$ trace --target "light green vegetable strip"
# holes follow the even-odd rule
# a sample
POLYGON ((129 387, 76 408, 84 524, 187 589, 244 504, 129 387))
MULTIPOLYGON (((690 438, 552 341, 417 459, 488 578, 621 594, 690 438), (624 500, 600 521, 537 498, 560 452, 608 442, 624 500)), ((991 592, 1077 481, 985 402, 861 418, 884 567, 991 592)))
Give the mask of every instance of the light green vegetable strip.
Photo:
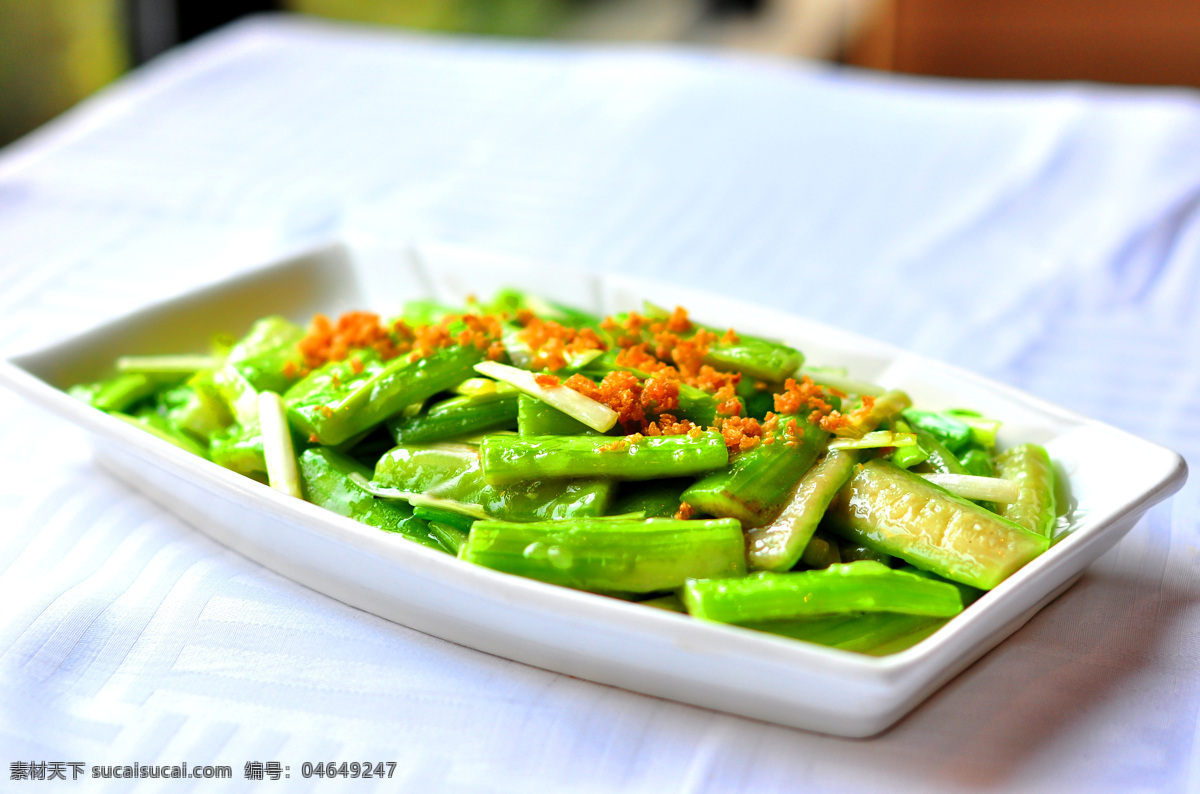
POLYGON ((476 364, 475 369, 482 374, 510 384, 525 393, 535 397, 581 422, 599 433, 607 432, 616 424, 618 416, 610 407, 560 384, 545 386, 537 382, 535 373, 491 361, 476 364))
POLYGON ((273 392, 265 391, 259 394, 259 415, 269 484, 272 488, 299 499, 304 499, 291 434, 282 400, 279 395, 273 392))
POLYGON ((444 552, 450 549, 441 542, 438 534, 431 531, 424 520, 414 516, 410 507, 402 502, 378 499, 365 492, 352 481, 352 476, 369 477, 370 469, 351 458, 326 447, 317 447, 303 451, 299 457, 298 464, 305 499, 341 515, 389 532, 395 532, 416 543, 444 552))
POLYGON ((603 515, 607 510, 616 486, 611 481, 591 479, 563 480, 539 480, 533 478, 510 485, 492 485, 485 481, 477 449, 461 444, 442 443, 430 445, 396 447, 380 459, 375 469, 375 482, 385 487, 474 506, 483 516, 514 521, 530 521, 603 515))
POLYGON ((1022 527, 887 462, 879 459, 866 463, 840 493, 826 514, 826 526, 845 538, 906 561, 915 566, 979 589, 990 590, 1049 547, 1049 539, 1031 532, 1022 527))
POLYGON ((988 501, 1007 504, 1017 501, 1020 490, 1015 482, 1001 478, 950 474, 935 474, 919 474, 924 479, 937 485, 956 495, 967 499, 988 501))
POLYGON ((927 452, 918 445, 898 448, 889 459, 899 467, 908 469, 918 465, 926 461, 929 456, 927 452))
POLYGON ((1055 477, 1053 466, 1046 450, 1035 444, 1022 444, 1002 453, 997 460, 998 472, 1003 479, 1014 482, 1018 487, 1017 499, 1000 507, 1000 515, 1046 538, 1052 535, 1056 520, 1055 477))
POLYGON ((879 563, 865 561, 833 565, 822 570, 787 573, 761 573, 738 579, 713 579, 688 581, 683 590, 683 601, 693 617, 728 623, 756 623, 813 616, 862 612, 891 612, 939 617, 953 616, 963 609, 958 589, 952 585, 893 570, 879 563))
POLYGON ((119 373, 138 373, 154 375, 189 374, 219 366, 221 362, 218 358, 212 356, 183 354, 183 355, 137 356, 122 356, 117 359, 116 368, 119 373))
POLYGON ((853 451, 830 451, 804 475, 796 490, 777 518, 763 527, 752 528, 747 531, 748 562, 752 568, 780 572, 790 570, 801 558, 826 510, 840 489, 852 478, 858 458, 853 451))
POLYGON ((726 466, 728 454, 722 434, 709 430, 694 438, 687 435, 645 437, 635 440, 597 436, 494 436, 484 439, 479 448, 484 474, 489 483, 508 483, 532 480, 590 477, 602 477, 617 480, 637 480, 695 475, 726 466))
MULTIPOLYGON (((753 568, 780 572, 791 569, 801 558, 825 512, 839 490, 850 480, 862 455, 852 450, 837 449, 832 446, 854 440, 839 438, 831 442, 830 449, 817 465, 807 471, 788 497, 783 509, 765 527, 749 529, 747 535, 749 564, 753 568)), ((863 439, 875 436, 874 428, 883 423, 892 421, 910 402, 906 394, 893 390, 877 399, 866 418, 856 422, 863 439)))
POLYGON ((830 442, 829 449, 838 450, 874 449, 888 447, 905 447, 917 445, 917 436, 913 433, 901 433, 889 431, 872 431, 857 439, 849 438, 840 438, 830 442))
POLYGON ((574 520, 523 524, 482 520, 474 525, 459 558, 494 569, 588 591, 622 593, 648 593, 678 588, 691 577, 741 576, 745 572, 742 534, 738 522, 729 519, 697 520, 650 519, 643 521, 574 520))
POLYGON ((140 401, 152 395, 161 388, 183 379, 181 375, 175 375, 167 382, 160 378, 140 373, 126 373, 98 382, 73 386, 67 391, 70 395, 100 410, 111 412, 124 412, 140 401))

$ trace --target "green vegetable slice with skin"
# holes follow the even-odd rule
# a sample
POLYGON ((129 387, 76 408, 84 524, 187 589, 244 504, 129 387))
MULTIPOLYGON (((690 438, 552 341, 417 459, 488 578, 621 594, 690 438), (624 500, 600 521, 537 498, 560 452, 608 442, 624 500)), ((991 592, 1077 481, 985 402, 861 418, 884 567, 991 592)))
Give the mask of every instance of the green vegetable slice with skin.
MULTIPOLYGON (((862 459, 862 453, 854 451, 856 447, 836 446, 852 440, 839 438, 830 444, 830 449, 817 465, 807 471, 789 496, 783 508, 771 522, 761 527, 753 527, 747 532, 748 558, 751 568, 780 572, 791 569, 805 552, 818 525, 837 493, 853 476, 856 464, 862 459)), ((874 435, 873 428, 884 422, 890 421, 912 402, 904 392, 890 391, 876 400, 867 419, 858 425, 864 439, 874 435)))
POLYGON ((189 433, 206 444, 210 444, 213 436, 229 427, 235 420, 220 395, 213 380, 213 371, 205 370, 192 377, 183 385, 160 394, 159 399, 161 412, 172 424, 189 433))
POLYGON ((166 376, 149 375, 142 373, 122 373, 108 379, 93 383, 73 386, 67 391, 70 395, 100 410, 108 412, 124 412, 158 391, 166 385, 176 384, 184 378, 184 374, 177 373, 166 376))
POLYGON ((611 509, 614 514, 641 512, 647 517, 674 517, 681 507, 681 494, 692 482, 685 478, 675 479, 622 483, 619 494, 611 509))
POLYGON ((935 436, 954 454, 960 454, 971 443, 973 436, 971 427, 953 415, 910 409, 903 412, 903 417, 916 428, 923 430, 935 436))
POLYGON ((262 436, 258 428, 247 430, 236 424, 227 430, 213 434, 209 451, 209 455, 214 463, 248 477, 266 482, 267 468, 262 436))
MULTIPOLYGON (((918 443, 912 446, 900 447, 895 450, 890 457, 891 461, 900 468, 909 469, 924 462, 929 458, 929 454, 921 445, 918 438, 918 443)), ((892 421, 894 430, 903 433, 911 433, 913 428, 901 419, 897 419, 892 421)))
POLYGON ((643 437, 635 441, 599 436, 543 436, 489 437, 481 443, 479 450, 485 477, 491 483, 498 484, 524 480, 602 477, 618 480, 638 480, 693 475, 724 467, 728 461, 728 453, 722 434, 709 430, 695 439, 687 435, 643 437))
POLYGON ((405 356, 383 363, 364 354, 357 358, 363 370, 355 373, 351 360, 330 363, 311 373, 284 394, 290 420, 305 436, 314 436, 322 445, 337 445, 372 428, 414 403, 419 403, 439 392, 450 388, 470 375, 471 369, 484 355, 471 344, 440 349, 414 362, 405 356))
POLYGON ((517 427, 517 402, 518 394, 514 389, 475 395, 454 397, 434 404, 425 412, 412 416, 400 415, 387 421, 387 428, 397 444, 420 444, 449 440, 469 435, 517 427))
POLYGON ((615 489, 612 481, 596 479, 549 480, 540 478, 528 478, 510 485, 495 485, 485 480, 478 449, 461 444, 442 443, 430 445, 398 446, 380 458, 375 470, 375 482, 384 487, 473 506, 479 511, 476 516, 517 521, 531 521, 600 516, 606 512, 615 489))
MULTIPOLYGON (((796 373, 804 361, 804 356, 797 350, 781 343, 745 334, 736 334, 737 341, 728 341, 722 337, 725 330, 693 323, 698 328, 717 334, 719 338, 706 348, 702 361, 719 370, 740 372, 751 379, 780 382, 796 373)), ((664 309, 647 302, 644 307, 647 316, 656 319, 665 319, 671 314, 664 309)))
POLYGON ((353 459, 329 448, 318 447, 306 450, 299 456, 298 465, 305 499, 338 514, 386 531, 397 533, 409 540, 439 551, 452 551, 429 528, 424 520, 413 516, 412 508, 401 502, 377 499, 364 491, 352 480, 354 475, 364 477, 370 475, 370 470, 353 459))
POLYGON ((427 521, 436 522, 453 527, 465 533, 469 531, 476 518, 461 512, 455 512, 428 506, 414 505, 413 510, 414 515, 427 521))
POLYGON ((966 469, 954 454, 934 435, 918 427, 915 429, 919 444, 926 454, 927 458, 923 465, 936 473, 961 475, 967 473, 966 469))
POLYGON ((997 461, 1000 476, 1006 481, 1014 483, 1017 487, 1017 497, 999 508, 1001 515, 1031 531, 1049 538, 1054 530, 1056 519, 1055 474, 1049 455, 1044 448, 1031 444, 1021 444, 1001 454, 997 461))
POLYGON ((690 580, 684 587, 683 600, 691 616, 719 622, 746 623, 855 612, 894 612, 935 617, 950 617, 962 611, 961 597, 955 586, 894 570, 872 561, 832 565, 824 570, 789 573, 762 573, 739 579, 690 580))
POLYGON ((944 412, 944 413, 957 419, 970 427, 972 432, 972 439, 974 443, 987 450, 992 450, 996 445, 996 436, 1001 423, 995 420, 984 417, 977 412, 963 409, 951 409, 944 412))
POLYGON ((988 591, 1049 547, 1049 539, 1033 533, 1016 524, 893 465, 882 459, 866 463, 837 497, 827 513, 827 526, 847 539, 961 583, 988 591))
POLYGON ((960 456, 960 460, 967 474, 983 477, 992 477, 995 473, 992 458, 984 449, 976 447, 969 449, 960 456))
POLYGON ((244 337, 234 344, 223 362, 237 371, 255 391, 272 391, 282 394, 296 379, 286 373, 293 368, 297 370, 304 363, 297 344, 304 335, 304 329, 280 316, 270 316, 258 320, 244 337))
POLYGON ((458 555, 467 542, 469 534, 456 526, 438 521, 430 520, 428 524, 429 531, 436 536, 445 548, 453 554, 458 555))
POLYGON ((475 524, 459 558, 490 568, 582 590, 617 593, 650 593, 678 588, 692 577, 741 576, 745 571, 742 535, 739 522, 729 519, 696 520, 652 519, 641 521, 610 521, 587 519, 575 519, 557 522, 521 523, 482 521, 475 524))
POLYGON ((756 446, 733 456, 728 469, 716 472, 701 480, 683 492, 682 500, 696 509, 711 515, 737 518, 747 527, 763 526, 771 521, 785 502, 791 489, 821 453, 830 435, 816 424, 801 418, 780 416, 770 445, 761 441, 756 446), (793 444, 787 426, 794 420, 799 433, 793 444))
POLYGON ((752 568, 780 572, 790 570, 799 561, 828 507, 842 487, 853 477, 858 460, 857 454, 852 451, 830 450, 817 464, 805 474, 780 514, 770 524, 747 530, 748 561, 752 568))

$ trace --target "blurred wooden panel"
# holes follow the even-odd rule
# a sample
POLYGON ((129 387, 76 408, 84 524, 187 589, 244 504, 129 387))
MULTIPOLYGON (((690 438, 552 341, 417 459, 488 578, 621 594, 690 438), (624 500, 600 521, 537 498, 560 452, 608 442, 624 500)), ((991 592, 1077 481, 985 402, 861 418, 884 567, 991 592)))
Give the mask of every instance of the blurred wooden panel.
POLYGON ((890 0, 849 53, 850 63, 911 73, 979 78, 1083 80, 1123 83, 1200 86, 1200 0, 998 0, 967 2, 960 0, 890 0))
POLYGON ((120 75, 128 66, 124 0, 0 0, 0 146, 14 139, 55 116, 120 75))

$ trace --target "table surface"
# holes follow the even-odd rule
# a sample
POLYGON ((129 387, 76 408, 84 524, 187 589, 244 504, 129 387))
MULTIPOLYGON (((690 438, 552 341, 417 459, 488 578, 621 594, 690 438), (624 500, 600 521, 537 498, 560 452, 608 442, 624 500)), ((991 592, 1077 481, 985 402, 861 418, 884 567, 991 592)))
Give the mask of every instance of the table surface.
MULTIPOLYGON (((1178 91, 924 81, 689 51, 410 37, 264 16, 170 53, 0 156, 0 344, 8 351, 38 345, 237 271, 299 243, 345 233, 459 243, 599 270, 688 279, 737 297, 787 309, 965 366, 1200 459, 1200 94, 1178 91)), ((1152 512, 1076 586, 883 736, 866 741, 836 739, 675 704, 543 671, 431 638, 311 592, 224 549, 94 466, 80 432, 5 391, 0 398, 0 676, 0 760, 231 764, 238 791, 248 761, 288 763, 295 783, 302 761, 392 759, 406 791, 736 791, 1200 791, 1199 487, 1192 485, 1152 512)))

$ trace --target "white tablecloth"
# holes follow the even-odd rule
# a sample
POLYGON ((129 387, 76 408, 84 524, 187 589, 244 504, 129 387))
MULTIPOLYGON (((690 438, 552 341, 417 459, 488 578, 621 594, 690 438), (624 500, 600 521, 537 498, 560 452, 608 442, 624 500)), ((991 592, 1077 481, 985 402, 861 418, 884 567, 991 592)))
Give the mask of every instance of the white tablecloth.
MULTIPOLYGON (((971 368, 1200 458, 1200 96, 1192 92, 920 81, 675 50, 573 47, 401 36, 267 18, 244 23, 162 58, 57 123, 0 154, 0 341, 7 351, 39 344, 225 275, 303 240, 354 231, 396 240, 444 240, 586 267, 692 280, 729 294, 802 313, 971 368)), ((1199 487, 1191 486, 1147 517, 1075 587, 886 734, 870 741, 842 740, 754 722, 564 677, 440 641, 344 606, 239 558, 96 468, 76 430, 4 391, 0 397, 0 761, 231 764, 235 778, 222 791, 286 785, 242 781, 247 760, 290 764, 294 788, 302 761, 392 759, 405 791, 755 792, 796 791, 1200 791, 1199 487)), ((323 782, 311 790, 373 790, 370 781, 323 782)), ((149 789, 187 791, 187 782, 155 782, 149 789)))

